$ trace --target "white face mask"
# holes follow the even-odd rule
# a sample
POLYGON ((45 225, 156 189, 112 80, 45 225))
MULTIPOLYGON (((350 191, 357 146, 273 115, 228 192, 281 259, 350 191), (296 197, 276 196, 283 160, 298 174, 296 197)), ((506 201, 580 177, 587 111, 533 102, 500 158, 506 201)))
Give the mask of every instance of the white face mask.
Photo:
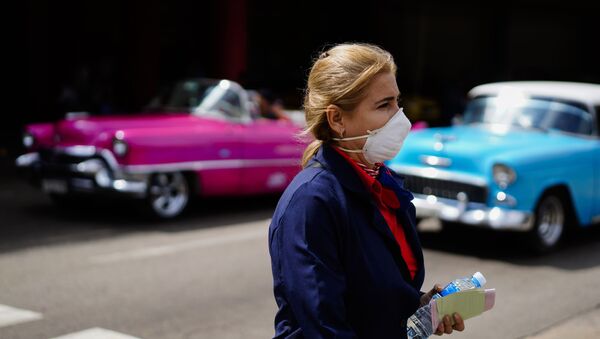
POLYGON ((363 150, 352 150, 339 147, 342 151, 353 153, 362 153, 367 161, 373 164, 390 160, 396 156, 402 147, 403 143, 409 132, 412 126, 410 122, 405 115, 401 107, 388 121, 385 125, 380 128, 371 131, 367 129, 367 134, 361 136, 342 138, 333 138, 333 140, 342 141, 348 141, 366 138, 367 140, 362 149, 363 150))

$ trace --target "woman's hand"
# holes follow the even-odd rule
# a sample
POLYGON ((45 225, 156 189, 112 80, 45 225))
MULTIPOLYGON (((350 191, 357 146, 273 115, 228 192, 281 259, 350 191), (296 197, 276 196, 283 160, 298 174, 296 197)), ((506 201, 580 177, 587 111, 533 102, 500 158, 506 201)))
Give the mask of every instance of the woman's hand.
MULTIPOLYGON (((453 316, 453 321, 449 315, 444 316, 444 317, 438 326, 434 334, 439 335, 448 334, 452 334, 453 330, 462 331, 464 330, 464 322, 460 314, 456 313, 453 316)), ((428 304, 432 298, 434 294, 441 292, 442 288, 440 284, 435 284, 433 288, 428 292, 422 295, 420 299, 421 306, 428 304)))
POLYGON ((454 322, 449 315, 444 316, 444 317, 438 326, 434 334, 441 336, 445 333, 450 334, 454 331, 452 330, 463 331, 464 329, 464 322, 462 318, 458 313, 453 313, 454 322))
POLYGON ((428 292, 422 295, 420 299, 420 305, 421 307, 424 306, 429 303, 433 296, 433 295, 442 291, 442 289, 441 285, 437 284, 435 284, 433 288, 428 292))

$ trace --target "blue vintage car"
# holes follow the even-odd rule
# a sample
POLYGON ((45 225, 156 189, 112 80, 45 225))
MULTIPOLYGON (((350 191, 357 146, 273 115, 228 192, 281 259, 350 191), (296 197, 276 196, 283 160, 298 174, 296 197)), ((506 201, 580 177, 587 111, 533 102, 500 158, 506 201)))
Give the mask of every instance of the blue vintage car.
POLYGON ((562 82, 530 82, 493 83, 478 86, 469 91, 469 100, 461 122, 450 127, 432 128, 411 132, 400 154, 387 164, 405 178, 405 186, 414 193, 418 217, 434 216, 446 223, 475 225, 500 230, 526 231, 533 249, 542 252, 554 249, 568 228, 600 223, 600 85, 562 82))

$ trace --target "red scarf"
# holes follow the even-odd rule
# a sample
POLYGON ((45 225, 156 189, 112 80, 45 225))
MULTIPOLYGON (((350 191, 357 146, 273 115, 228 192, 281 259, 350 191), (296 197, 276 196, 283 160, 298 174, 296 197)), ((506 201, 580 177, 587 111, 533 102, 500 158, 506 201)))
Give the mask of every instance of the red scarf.
POLYGON ((365 165, 352 159, 343 151, 335 147, 333 147, 341 156, 347 160, 359 176, 362 181, 370 192, 375 201, 380 212, 384 218, 394 237, 401 250, 401 254, 409 270, 411 278, 414 278, 418 265, 415 257, 406 238, 403 227, 398 221, 396 215, 396 210, 400 207, 400 203, 394 191, 382 185, 376 178, 381 168, 388 170, 382 163, 376 163, 374 169, 370 169, 365 165))

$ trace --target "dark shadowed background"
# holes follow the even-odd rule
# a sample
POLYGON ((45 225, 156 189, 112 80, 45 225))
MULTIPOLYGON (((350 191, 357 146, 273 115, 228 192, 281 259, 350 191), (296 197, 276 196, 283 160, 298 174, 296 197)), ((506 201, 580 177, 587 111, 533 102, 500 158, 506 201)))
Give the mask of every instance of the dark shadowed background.
POLYGON ((312 60, 320 50, 334 43, 356 41, 376 43, 393 53, 398 65, 398 83, 412 115, 435 125, 449 124, 452 116, 461 111, 466 92, 475 85, 486 82, 509 80, 556 80, 600 83, 600 58, 598 14, 600 6, 597 2, 584 0, 558 1, 529 0, 488 2, 474 1, 391 1, 373 0, 356 4, 346 1, 258 1, 252 0, 184 1, 133 0, 73 1, 30 0, 17 5, 19 24, 10 28, 17 44, 12 53, 17 60, 17 79, 12 88, 15 108, 5 113, 0 129, 0 156, 11 158, 20 152, 20 134, 24 124, 37 121, 51 121, 61 117, 68 111, 87 111, 97 114, 131 113, 142 108, 166 83, 185 77, 209 77, 233 79, 250 88, 270 88, 291 108, 300 108, 306 75, 312 60))

